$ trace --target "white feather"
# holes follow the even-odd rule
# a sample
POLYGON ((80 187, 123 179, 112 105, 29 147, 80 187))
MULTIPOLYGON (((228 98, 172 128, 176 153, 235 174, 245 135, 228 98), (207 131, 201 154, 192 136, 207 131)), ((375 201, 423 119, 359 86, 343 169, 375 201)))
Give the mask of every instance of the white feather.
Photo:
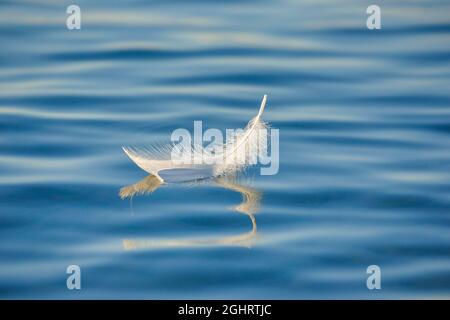
POLYGON ((192 145, 189 150, 182 150, 179 145, 173 144, 169 144, 160 146, 138 147, 124 147, 122 148, 131 160, 138 166, 145 171, 156 176, 162 182, 179 182, 203 179, 220 176, 230 173, 236 172, 251 164, 255 163, 258 158, 266 154, 267 146, 266 136, 261 136, 267 128, 267 124, 261 119, 266 105, 267 95, 264 95, 259 111, 256 117, 250 120, 246 127, 232 138, 227 138, 224 144, 215 146, 214 152, 208 152, 201 146, 192 145), (187 152, 190 157, 188 163, 182 163, 171 158, 174 150, 180 153, 187 152))

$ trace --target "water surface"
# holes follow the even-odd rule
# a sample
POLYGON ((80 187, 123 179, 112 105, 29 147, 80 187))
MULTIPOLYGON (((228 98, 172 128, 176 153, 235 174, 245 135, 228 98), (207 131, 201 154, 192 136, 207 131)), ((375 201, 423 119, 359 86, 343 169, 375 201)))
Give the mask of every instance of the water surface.
POLYGON ((0 298, 182 298, 286 298, 448 298, 450 294, 450 4, 446 1, 382 1, 382 30, 369 32, 365 27, 367 1, 151 1, 130 1, 121 5, 110 1, 76 1, 82 12, 82 30, 68 31, 65 26, 67 2, 49 1, 3 1, 0 6, 0 298), (203 184, 159 186, 123 154, 121 145, 145 145, 168 137, 174 128, 193 128, 193 120, 202 120, 205 128, 240 128, 256 114, 262 94, 270 96, 264 118, 280 131, 280 172, 275 176, 261 176, 255 167, 238 180, 211 181, 203 184), (66 287, 66 268, 73 263, 82 269, 82 291, 69 291, 66 287), (371 291, 366 288, 366 268, 374 263, 382 269, 382 290, 371 291))

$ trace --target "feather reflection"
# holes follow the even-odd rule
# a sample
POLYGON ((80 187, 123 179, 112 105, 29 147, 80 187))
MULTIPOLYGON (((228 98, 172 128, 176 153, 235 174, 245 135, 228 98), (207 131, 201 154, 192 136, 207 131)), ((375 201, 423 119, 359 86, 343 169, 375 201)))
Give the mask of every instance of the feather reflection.
MULTIPOLYGON (((172 247, 214 246, 227 246, 232 245, 250 247, 257 234, 257 226, 254 214, 259 211, 261 198, 261 193, 257 190, 239 183, 233 178, 220 177, 209 181, 207 183, 213 182, 213 185, 237 192, 242 195, 242 202, 231 208, 234 211, 247 215, 251 221, 252 227, 251 231, 236 235, 219 238, 168 239, 161 240, 153 239, 123 239, 123 248, 127 250, 172 247)), ((136 195, 147 195, 158 189, 163 184, 156 176, 150 175, 134 184, 121 188, 119 194, 122 199, 131 198, 136 195)), ((206 182, 196 182, 195 185, 201 184, 206 182)))

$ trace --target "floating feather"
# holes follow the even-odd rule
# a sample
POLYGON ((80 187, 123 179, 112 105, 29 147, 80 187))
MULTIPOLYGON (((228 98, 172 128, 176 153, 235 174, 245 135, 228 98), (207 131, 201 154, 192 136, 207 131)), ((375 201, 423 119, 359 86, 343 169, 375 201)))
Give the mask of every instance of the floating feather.
POLYGON ((264 95, 259 111, 256 117, 250 120, 246 127, 232 137, 228 137, 224 144, 218 144, 208 149, 198 145, 193 145, 189 146, 189 150, 185 150, 179 145, 173 143, 160 146, 153 146, 141 148, 131 147, 123 147, 124 151, 134 163, 142 169, 155 176, 162 182, 182 182, 216 177, 241 170, 250 164, 256 163, 257 159, 265 155, 267 150, 266 131, 267 125, 262 119, 262 115, 264 111, 268 95, 264 95), (173 154, 178 154, 182 156, 174 160, 173 154), (179 161, 181 157, 186 161, 179 161))

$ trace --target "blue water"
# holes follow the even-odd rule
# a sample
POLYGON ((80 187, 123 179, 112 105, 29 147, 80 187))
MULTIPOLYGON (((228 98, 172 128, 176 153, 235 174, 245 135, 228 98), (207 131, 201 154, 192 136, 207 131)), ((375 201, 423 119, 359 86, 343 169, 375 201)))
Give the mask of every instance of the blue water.
POLYGON ((1 1, 0 13, 0 298, 182 298, 363 298, 450 298, 450 3, 446 1, 378 1, 382 11, 382 30, 371 31, 366 28, 366 8, 372 1, 153 1, 128 1, 126 5, 110 1, 76 1, 82 12, 82 29, 70 31, 65 27, 67 1, 1 1), (264 93, 270 96, 264 119, 280 130, 280 171, 274 176, 261 176, 256 166, 234 181, 211 181, 199 184, 158 186, 123 154, 121 145, 144 145, 169 137, 174 128, 192 129, 194 120, 202 120, 205 128, 240 128, 255 114, 264 93), (81 266, 81 290, 66 289, 66 267, 73 264, 81 266), (381 290, 366 289, 367 268, 375 264, 381 268, 381 290), (145 179, 135 188, 144 194, 121 199, 119 189, 145 179))

